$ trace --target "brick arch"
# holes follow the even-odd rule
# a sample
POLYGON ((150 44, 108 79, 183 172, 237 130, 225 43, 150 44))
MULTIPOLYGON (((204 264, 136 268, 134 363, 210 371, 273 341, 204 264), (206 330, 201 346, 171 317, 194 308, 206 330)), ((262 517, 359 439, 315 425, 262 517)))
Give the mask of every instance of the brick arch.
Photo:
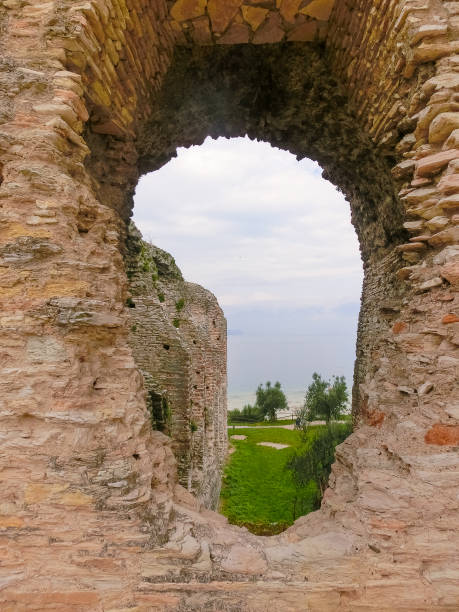
POLYGON ((328 16, 310 14, 314 7, 331 7, 331 2, 249 2, 123 0, 25 4, 8 0, 0 8, 1 60, 0 203, 2 418, 4 491, 0 519, 6 544, 2 606, 14 609, 163 609, 290 609, 454 609, 458 604, 456 447, 459 439, 455 373, 457 366, 457 88, 457 8, 453 2, 388 0, 375 7, 364 1, 335 3, 328 16), (164 163, 176 146, 227 131, 265 138, 296 153, 316 157, 350 199, 366 265, 356 369, 356 431, 340 448, 321 510, 298 521, 288 532, 266 541, 226 525, 220 517, 206 511, 176 483, 176 467, 167 437, 149 428, 142 382, 128 345, 125 303, 127 287, 122 254, 132 192, 140 172, 164 163), (191 78, 205 91, 225 90, 240 99, 228 116, 208 107, 198 88, 184 105, 167 97, 190 92, 191 78), (253 66, 264 76, 277 75, 269 93, 287 96, 272 118, 261 95, 258 118, 249 113, 257 81, 253 66), (257 38, 275 23, 285 32, 279 40, 257 38), (302 26, 315 33, 295 43, 292 33, 302 26), (248 45, 232 37, 250 27, 248 45), (212 40, 196 39, 210 25, 212 40), (308 115, 319 129, 307 132, 308 115), (349 141, 357 154, 348 158, 349 141), (291 22, 284 15, 292 6, 291 22))
POLYGON ((327 178, 336 184, 350 200, 356 229, 361 239, 361 247, 365 257, 369 253, 366 243, 371 233, 372 252, 378 247, 384 248, 404 237, 402 210, 391 173, 393 159, 374 145, 357 119, 341 83, 331 75, 328 63, 322 48, 311 45, 290 43, 270 46, 239 45, 193 49, 179 48, 176 52, 152 111, 137 140, 140 170, 144 172, 155 169, 176 153, 176 147, 201 143, 207 135, 231 137, 248 135, 253 139, 263 140, 292 153, 299 159, 309 157, 320 163, 327 178))

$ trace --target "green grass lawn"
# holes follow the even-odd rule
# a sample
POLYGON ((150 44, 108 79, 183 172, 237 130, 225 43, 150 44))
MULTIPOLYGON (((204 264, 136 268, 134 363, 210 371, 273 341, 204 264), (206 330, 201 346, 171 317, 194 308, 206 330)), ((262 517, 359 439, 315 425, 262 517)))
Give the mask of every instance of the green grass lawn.
POLYGON ((245 526, 254 533, 262 535, 269 535, 280 532, 293 523, 296 518, 317 508, 317 486, 311 481, 308 486, 300 490, 296 488, 290 473, 285 466, 292 454, 302 443, 301 432, 283 429, 268 429, 244 428, 235 430, 229 429, 228 435, 244 435, 248 438, 242 441, 230 440, 236 450, 231 456, 224 473, 220 511, 234 524, 245 526), (278 450, 273 448, 257 446, 257 442, 275 442, 283 444, 290 444, 289 448, 278 450))

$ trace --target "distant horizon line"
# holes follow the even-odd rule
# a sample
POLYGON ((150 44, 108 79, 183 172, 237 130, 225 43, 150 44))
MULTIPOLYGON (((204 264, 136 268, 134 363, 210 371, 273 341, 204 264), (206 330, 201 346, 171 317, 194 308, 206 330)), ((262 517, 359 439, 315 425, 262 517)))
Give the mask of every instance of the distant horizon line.
MULTIPOLYGON (((288 388, 283 385, 281 381, 278 381, 281 382, 282 390, 285 394, 301 393, 305 394, 306 390, 310 383, 305 385, 303 388, 288 388)), ((258 385, 254 388, 250 389, 235 390, 227 388, 227 394, 229 395, 256 394, 256 389, 258 385)), ((277 381, 273 379, 271 382, 272 383, 278 382, 277 381)), ((266 381, 262 383, 257 383, 264 385, 266 381)), ((346 377, 346 382, 349 382, 346 377)))
MULTIPOLYGON (((255 395, 256 391, 256 387, 255 389, 237 390, 239 391, 227 390, 228 395, 236 395, 252 393, 255 395)), ((283 392, 286 393, 302 393, 306 392, 302 389, 294 388, 296 389, 288 389, 284 387, 281 382, 283 392)), ((264 384, 266 383, 262 383, 260 384, 264 384)))

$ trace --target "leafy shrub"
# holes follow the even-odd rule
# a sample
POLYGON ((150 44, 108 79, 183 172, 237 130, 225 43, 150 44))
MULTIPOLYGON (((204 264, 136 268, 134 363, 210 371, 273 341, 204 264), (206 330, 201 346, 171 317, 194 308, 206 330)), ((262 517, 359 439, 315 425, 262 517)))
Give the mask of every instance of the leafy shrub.
POLYGON ((228 412, 228 421, 232 423, 241 422, 257 422, 263 419, 263 415, 257 407, 252 406, 248 404, 244 406, 242 410, 236 409, 228 412))
POLYGON ((183 309, 185 305, 185 302, 184 298, 180 298, 175 304, 175 305, 177 312, 179 312, 183 309))
POLYGON ((340 424, 317 427, 307 429, 304 435, 304 445, 292 457, 287 464, 287 468, 291 471, 294 480, 298 488, 306 487, 312 481, 316 483, 320 500, 327 485, 328 480, 335 457, 335 450, 336 446, 344 441, 352 431, 352 427, 350 423, 340 424))

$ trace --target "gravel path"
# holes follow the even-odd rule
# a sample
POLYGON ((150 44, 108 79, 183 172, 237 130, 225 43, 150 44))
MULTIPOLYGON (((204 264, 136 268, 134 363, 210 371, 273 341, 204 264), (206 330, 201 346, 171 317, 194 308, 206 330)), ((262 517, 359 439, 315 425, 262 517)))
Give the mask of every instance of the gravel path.
MULTIPOLYGON (((249 428, 256 429, 279 428, 287 429, 292 431, 294 428, 294 423, 286 425, 271 425, 261 426, 239 425, 228 425, 228 429, 244 429, 249 428)), ((319 425, 326 425, 325 421, 313 421, 308 424, 312 426, 319 425)))

